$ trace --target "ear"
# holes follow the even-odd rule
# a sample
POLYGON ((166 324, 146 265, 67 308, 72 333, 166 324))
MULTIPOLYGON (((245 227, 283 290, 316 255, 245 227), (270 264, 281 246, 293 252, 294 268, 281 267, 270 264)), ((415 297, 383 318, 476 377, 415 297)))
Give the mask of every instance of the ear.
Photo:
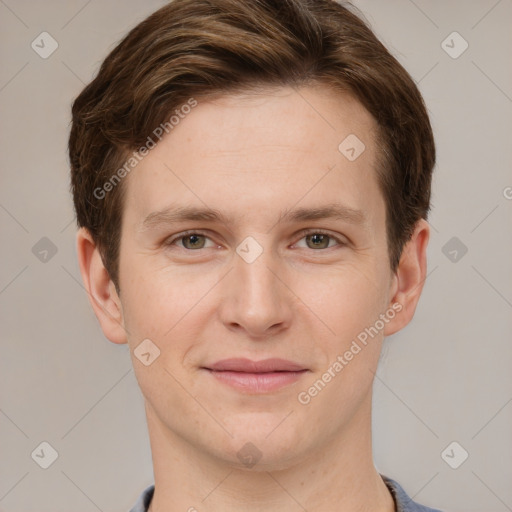
POLYGON ((397 332, 407 325, 413 317, 425 282, 427 270, 427 257, 426 253, 430 234, 430 226, 426 220, 421 219, 417 223, 411 238, 404 246, 398 267, 392 278, 392 282, 390 294, 391 299, 389 304, 397 313, 386 325, 383 336, 388 336, 397 332))
POLYGON ((96 316, 106 337, 114 343, 127 343, 127 338, 122 311, 121 302, 114 285, 103 263, 99 250, 87 228, 81 228, 77 234, 77 252, 80 269, 85 288, 96 316))

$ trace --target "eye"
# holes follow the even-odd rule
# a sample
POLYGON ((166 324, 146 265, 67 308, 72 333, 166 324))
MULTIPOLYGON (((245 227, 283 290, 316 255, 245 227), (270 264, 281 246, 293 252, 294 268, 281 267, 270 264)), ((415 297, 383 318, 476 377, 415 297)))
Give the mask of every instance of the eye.
POLYGON ((190 232, 182 233, 166 242, 166 245, 178 245, 182 248, 189 250, 194 250, 201 249, 214 246, 213 242, 208 246, 206 245, 209 238, 205 235, 199 232, 194 232, 190 232))
MULTIPOLYGON (((305 230, 299 234, 303 236, 296 245, 298 247, 316 250, 323 249, 327 249, 336 246, 343 246, 347 244, 338 237, 326 232, 319 230, 305 230), (302 241, 305 240, 305 246, 302 241)), ((178 234, 166 241, 164 245, 171 246, 177 246, 188 251, 191 251, 215 247, 215 245, 206 234, 196 231, 189 231, 178 234)))
MULTIPOLYGON (((317 249, 326 249, 338 245, 342 246, 346 244, 337 237, 325 232, 316 230, 318 231, 310 231, 302 232, 303 237, 300 241, 305 240, 306 246, 307 248, 316 250, 317 249)), ((304 245, 297 244, 298 247, 304 247, 304 245)))

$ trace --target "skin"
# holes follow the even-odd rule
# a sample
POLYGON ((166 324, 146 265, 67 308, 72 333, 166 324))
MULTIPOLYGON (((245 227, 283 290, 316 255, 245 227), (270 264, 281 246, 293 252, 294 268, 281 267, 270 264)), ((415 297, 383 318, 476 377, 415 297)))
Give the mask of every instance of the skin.
POLYGON ((385 227, 385 203, 376 181, 375 121, 353 97, 321 87, 275 88, 203 101, 139 163, 123 183, 126 193, 120 251, 119 295, 108 275, 93 239, 85 229, 78 231, 77 244, 81 273, 92 304, 106 337, 114 343, 129 343, 135 373, 144 396, 156 483, 151 512, 170 511, 285 511, 394 511, 393 498, 372 463, 371 414, 372 384, 384 337, 401 330, 413 317, 426 275, 426 252, 429 236, 428 222, 420 220, 394 274, 390 270, 385 227), (277 356, 299 363, 309 370, 296 382, 278 390, 262 394, 241 392, 219 382, 201 367, 232 356, 258 360, 277 356), (365 328, 372 325, 395 302, 403 308, 307 405, 299 402, 296 396, 317 381, 365 328), (281 212, 298 208, 318 208, 335 203, 364 212, 364 224, 336 218, 278 222, 281 212), (226 222, 201 220, 142 224, 151 213, 179 206, 209 207, 225 214, 226 222), (367 147, 355 161, 349 161, 337 148, 348 134, 355 134, 367 147), (134 349, 148 337, 160 349, 160 356, 147 367, 134 356, 134 349), (254 238, 264 251, 253 263, 247 263, 235 250, 248 235, 254 238), (249 441, 262 453, 253 468, 241 463, 236 453, 249 441), (325 231, 341 241, 326 237, 320 247, 302 229, 325 231), (207 236, 194 239, 171 238, 189 229, 207 236))

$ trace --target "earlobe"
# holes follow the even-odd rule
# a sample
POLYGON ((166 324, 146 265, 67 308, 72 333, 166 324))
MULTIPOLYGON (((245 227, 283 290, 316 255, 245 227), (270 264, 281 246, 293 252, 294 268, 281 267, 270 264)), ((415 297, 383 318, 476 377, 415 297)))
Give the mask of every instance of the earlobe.
POLYGON ((407 325, 413 317, 421 294, 426 277, 427 269, 427 256, 426 252, 430 235, 430 226, 426 220, 421 219, 417 223, 411 239, 405 244, 395 276, 393 277, 392 298, 390 302, 390 306, 395 305, 395 309, 400 312, 386 325, 384 333, 385 337, 391 335, 397 332, 407 325))
POLYGON ((121 302, 114 285, 104 265, 98 248, 88 230, 82 227, 77 233, 76 244, 79 264, 82 277, 90 302, 106 337, 114 343, 127 343, 126 331, 124 325, 121 302))

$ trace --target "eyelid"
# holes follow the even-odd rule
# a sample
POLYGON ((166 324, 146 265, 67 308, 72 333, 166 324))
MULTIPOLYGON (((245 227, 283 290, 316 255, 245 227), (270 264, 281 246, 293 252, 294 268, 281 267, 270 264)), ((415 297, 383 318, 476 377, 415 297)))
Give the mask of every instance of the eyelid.
MULTIPOLYGON (((208 236, 208 232, 198 229, 190 229, 192 230, 187 230, 176 234, 169 237, 164 240, 163 245, 167 246, 174 245, 176 241, 178 241, 186 236, 194 234, 204 236, 212 241, 210 237, 208 236)), ((190 252, 194 252, 193 250, 182 248, 183 249, 190 252)), ((197 252, 200 249, 196 249, 197 252)))
MULTIPOLYGON (((316 228, 307 228, 300 231, 296 236, 300 236, 299 241, 303 238, 309 235, 316 234, 320 234, 328 236, 332 239, 336 241, 339 246, 344 246, 348 245, 348 241, 333 233, 327 230, 316 228)), ((318 252, 321 250, 316 250, 314 251, 318 252)), ((333 247, 328 247, 331 248, 333 247)))
MULTIPOLYGON (((336 241, 337 245, 342 246, 348 245, 347 241, 327 230, 316 228, 307 228, 298 232, 294 237, 295 238, 299 236, 298 242, 308 235, 317 234, 325 235, 336 241)), ((178 233, 167 238, 164 242, 165 246, 175 245, 175 242, 189 235, 194 234, 203 236, 213 242, 209 236, 209 232, 199 229, 191 229, 178 233)), ((181 248, 189 252, 195 252, 201 250, 199 249, 193 250, 191 249, 181 248)))

